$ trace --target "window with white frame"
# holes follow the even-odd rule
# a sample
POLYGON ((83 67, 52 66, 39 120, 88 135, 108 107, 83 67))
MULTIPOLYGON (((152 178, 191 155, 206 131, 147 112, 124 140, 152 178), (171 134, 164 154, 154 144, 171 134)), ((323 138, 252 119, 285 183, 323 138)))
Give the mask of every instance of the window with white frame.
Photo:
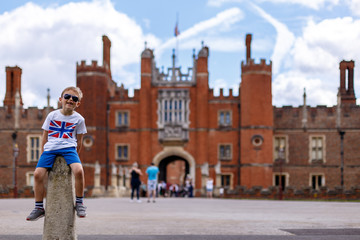
POLYGON ((158 93, 158 124, 159 128, 163 128, 166 125, 180 125, 185 128, 188 128, 189 122, 189 105, 190 99, 188 90, 184 89, 161 89, 158 93))
POLYGON ((232 123, 231 118, 232 115, 230 110, 220 110, 218 113, 218 125, 221 126, 231 126, 232 123))
POLYGON ((27 172, 26 175, 26 185, 28 186, 32 186, 33 188, 34 184, 34 172, 27 172))
POLYGON ((218 156, 220 160, 231 160, 232 158, 232 149, 231 144, 220 144, 218 148, 219 153, 218 156))
POLYGON ((315 174, 310 174, 310 187, 315 190, 319 190, 321 188, 319 187, 325 186, 325 178, 324 174, 320 174, 314 173, 315 174))
POLYGON ((287 159, 287 136, 276 136, 274 137, 273 148, 273 157, 274 161, 276 161, 280 159, 287 159))
POLYGON ((41 142, 41 135, 28 135, 27 138, 27 162, 36 162, 39 160, 41 153, 41 147, 42 149, 41 142))
POLYGON ((127 161, 129 158, 129 146, 124 144, 120 144, 122 145, 116 145, 116 160, 121 161, 127 161))
POLYGON ((325 137, 323 136, 311 136, 310 139, 310 158, 311 162, 324 162, 324 147, 325 140, 324 142, 325 137))
POLYGON ((128 127, 129 125, 129 111, 117 111, 116 114, 116 126, 121 127, 128 127))

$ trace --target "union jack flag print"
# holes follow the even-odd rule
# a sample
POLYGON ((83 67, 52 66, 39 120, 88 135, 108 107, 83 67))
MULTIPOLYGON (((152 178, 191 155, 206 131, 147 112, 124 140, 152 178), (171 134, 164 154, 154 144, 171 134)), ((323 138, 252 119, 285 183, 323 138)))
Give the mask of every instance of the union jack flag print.
POLYGON ((48 136, 50 137, 63 138, 73 138, 73 133, 75 129, 76 125, 77 124, 67 122, 51 120, 50 123, 48 136))

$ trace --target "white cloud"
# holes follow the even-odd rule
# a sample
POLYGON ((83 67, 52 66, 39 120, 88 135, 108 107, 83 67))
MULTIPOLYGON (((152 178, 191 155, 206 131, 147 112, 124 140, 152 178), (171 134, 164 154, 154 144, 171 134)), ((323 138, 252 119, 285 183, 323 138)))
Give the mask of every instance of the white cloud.
POLYGON ((327 105, 331 106, 336 104, 336 86, 327 82, 322 79, 310 76, 301 72, 295 70, 283 73, 278 75, 274 78, 272 83, 273 105, 279 106, 288 105, 298 106, 303 104, 303 89, 306 88, 307 100, 307 106, 310 103, 316 103, 316 105, 327 105))
POLYGON ((349 7, 349 8, 355 16, 360 16, 360 0, 346 0, 346 2, 349 7))
POLYGON ((149 29, 151 24, 151 21, 149 19, 145 18, 142 20, 146 28, 149 29))
POLYGON ((321 8, 325 7, 330 8, 338 4, 339 2, 339 0, 259 0, 259 2, 270 2, 278 4, 295 4, 310 8, 315 10, 319 10, 321 8))
MULTIPOLYGON (((156 46, 160 44, 160 40, 151 34, 145 35, 138 24, 126 15, 115 10, 110 0, 94 0, 90 2, 69 3, 59 6, 52 5, 48 7, 42 7, 33 3, 29 3, 14 10, 0 15, 0 35, 5 37, 0 38, 0 68, 17 65, 23 69, 22 81, 23 99, 25 106, 46 106, 46 89, 51 88, 52 105, 56 106, 56 101, 62 89, 69 85, 76 85, 76 63, 83 59, 89 61, 94 59, 99 61, 98 65, 102 65, 102 35, 107 35, 112 42, 111 55, 112 59, 111 66, 114 79, 125 84, 135 84, 138 77, 126 70, 126 65, 140 63, 140 53, 143 48, 145 40, 156 46)), ((0 90, 0 96, 4 96, 4 85, 0 90)))
MULTIPOLYGON (((339 0, 258 0, 256 1, 260 3, 263 2, 269 2, 277 4, 286 4, 293 5, 291 4, 301 5, 305 7, 310 8, 315 10, 319 10, 321 8, 325 7, 330 8, 338 4, 339 4, 339 0)), ((219 7, 227 3, 238 3, 245 2, 242 0, 208 0, 207 5, 214 7, 219 7)), ((355 3, 360 0, 348 0, 352 2, 352 5, 357 6, 359 6, 355 3)))
MULTIPOLYGON (((181 41, 187 40, 212 29, 217 29, 218 34, 222 31, 226 31, 231 28, 232 25, 243 19, 243 12, 238 8, 233 8, 226 10, 219 13, 214 17, 210 19, 200 22, 196 24, 190 28, 184 31, 178 36, 178 40, 183 40, 181 41)), ((176 37, 170 39, 160 46, 157 50, 159 55, 161 55, 161 52, 165 49, 170 48, 174 46, 176 41, 176 37)))
POLYGON ((293 33, 289 31, 289 30, 286 25, 278 21, 259 7, 254 4, 250 3, 250 4, 259 14, 262 17, 272 25, 276 30, 277 34, 276 41, 273 53, 271 58, 273 63, 272 66, 273 70, 272 70, 274 74, 278 73, 283 60, 286 56, 291 48, 295 39, 295 37, 293 33))
POLYGON ((359 60, 360 50, 360 20, 354 20, 349 17, 344 18, 329 19, 316 23, 310 20, 308 24, 304 29, 303 35, 296 40, 292 54, 294 60, 294 64, 300 69, 304 69, 311 70, 311 72, 331 71, 342 59, 349 60, 359 60))
POLYGON ((243 2, 243 0, 208 0, 207 5, 210 6, 215 7, 219 7, 226 3, 243 2))
POLYGON ((244 49, 244 45, 243 40, 238 38, 224 37, 214 36, 216 37, 200 37, 192 38, 183 42, 181 42, 181 48, 184 49, 192 49, 195 47, 193 46, 198 46, 200 42, 204 40, 205 45, 209 46, 210 50, 211 51, 230 52, 239 51, 244 49))
POLYGON ((360 61, 360 20, 354 20, 349 17, 343 18, 327 19, 317 23, 311 20, 304 29, 302 36, 297 38, 289 56, 291 60, 291 71, 274 76, 273 87, 274 104, 278 105, 291 104, 297 105, 301 104, 300 91, 302 88, 306 87, 308 94, 308 102, 314 105, 325 105, 332 106, 336 104, 337 98, 337 90, 340 84, 339 75, 339 64, 341 60, 354 60, 355 64, 354 85, 356 94, 360 92, 360 79, 357 73, 356 63, 360 61))

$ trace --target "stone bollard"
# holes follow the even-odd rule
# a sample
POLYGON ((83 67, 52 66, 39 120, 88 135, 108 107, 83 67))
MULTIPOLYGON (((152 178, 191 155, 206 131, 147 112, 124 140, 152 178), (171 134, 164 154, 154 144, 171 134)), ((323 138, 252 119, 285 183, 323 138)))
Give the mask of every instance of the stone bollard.
POLYGON ((77 238, 75 231, 75 213, 74 204, 75 200, 74 177, 69 166, 67 164, 64 158, 59 156, 55 160, 54 164, 48 175, 48 182, 46 199, 45 216, 43 234, 43 240, 76 240, 77 238))

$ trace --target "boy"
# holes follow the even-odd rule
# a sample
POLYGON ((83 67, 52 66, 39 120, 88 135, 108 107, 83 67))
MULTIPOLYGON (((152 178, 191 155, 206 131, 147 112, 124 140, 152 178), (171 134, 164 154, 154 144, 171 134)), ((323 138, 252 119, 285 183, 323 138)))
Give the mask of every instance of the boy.
POLYGON ((84 184, 84 174, 81 162, 79 158, 79 154, 82 146, 82 140, 83 136, 86 132, 85 120, 80 114, 75 111, 75 108, 79 106, 83 95, 79 87, 67 87, 63 91, 59 100, 62 106, 62 109, 55 110, 49 113, 42 127, 44 129, 42 139, 42 145, 43 151, 36 167, 34 174, 34 184, 35 208, 26 219, 29 221, 34 221, 42 217, 44 217, 45 213, 43 201, 44 193, 44 179, 48 171, 52 166, 56 157, 60 155, 64 157, 68 165, 70 165, 72 171, 75 177, 76 210, 77 216, 82 218, 86 216, 86 208, 83 204, 84 184))

